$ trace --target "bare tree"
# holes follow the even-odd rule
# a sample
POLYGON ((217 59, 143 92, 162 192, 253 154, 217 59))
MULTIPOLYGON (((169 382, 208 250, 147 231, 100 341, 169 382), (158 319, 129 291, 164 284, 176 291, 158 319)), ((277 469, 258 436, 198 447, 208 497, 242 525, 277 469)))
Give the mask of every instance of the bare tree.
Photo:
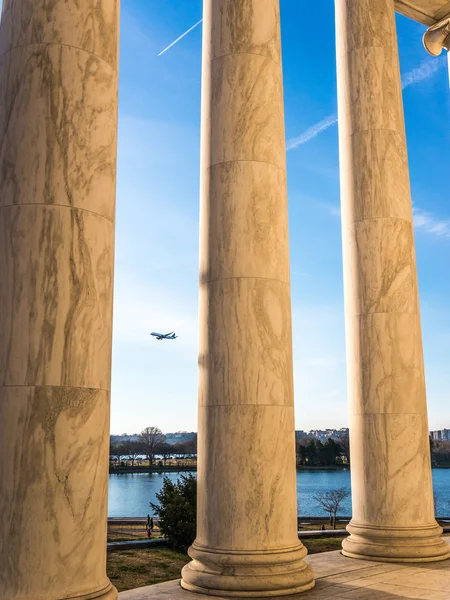
POLYGON ((137 458, 145 452, 141 440, 131 440, 123 443, 124 450, 128 458, 131 462, 131 466, 133 466, 137 458))
POLYGON ((163 463, 165 467, 166 465, 167 458, 171 458, 171 456, 173 452, 173 447, 164 441, 155 447, 155 454, 160 455, 163 457, 163 463))
POLYGON ((127 453, 124 442, 114 442, 114 443, 110 441, 110 457, 116 457, 119 463, 121 462, 122 457, 126 457, 127 453))
POLYGON ((331 490, 324 492, 320 492, 313 497, 325 512, 329 513, 330 521, 330 525, 333 525, 333 528, 336 529, 336 516, 341 504, 344 499, 348 497, 350 493, 348 489, 343 487, 331 490))
POLYGON ((190 440, 185 441, 180 444, 179 445, 181 451, 184 452, 185 456, 194 457, 197 455, 197 434, 195 434, 195 436, 190 440))
POLYGON ((165 436, 162 431, 158 428, 154 427, 146 427, 141 433, 139 437, 142 444, 143 453, 146 455, 149 462, 149 466, 153 464, 154 457, 156 453, 156 449, 165 441, 165 436))

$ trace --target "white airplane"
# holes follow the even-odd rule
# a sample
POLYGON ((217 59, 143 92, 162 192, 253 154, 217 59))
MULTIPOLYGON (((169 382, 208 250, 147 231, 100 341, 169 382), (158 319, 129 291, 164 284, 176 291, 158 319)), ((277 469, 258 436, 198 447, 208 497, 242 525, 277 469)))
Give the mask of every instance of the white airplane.
POLYGON ((175 335, 175 332, 171 332, 166 334, 156 333, 158 332, 152 332, 151 335, 155 337, 156 337, 157 340, 167 339, 170 340, 176 339, 178 336, 175 335))

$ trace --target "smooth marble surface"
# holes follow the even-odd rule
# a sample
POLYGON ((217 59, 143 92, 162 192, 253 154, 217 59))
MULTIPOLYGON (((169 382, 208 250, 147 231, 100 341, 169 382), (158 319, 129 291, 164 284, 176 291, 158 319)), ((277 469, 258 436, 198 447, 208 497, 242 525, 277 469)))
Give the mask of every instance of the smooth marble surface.
POLYGON ((198 507, 197 538, 189 550, 192 561, 182 571, 182 587, 219 596, 260 597, 289 594, 311 588, 314 584, 313 573, 304 561, 306 551, 297 537, 291 317, 282 74, 280 55, 279 2, 274 0, 204 1, 203 45, 200 242, 199 347, 198 507))
POLYGON ((442 532, 434 517, 425 387, 414 237, 394 7, 394 0, 336 0, 336 34, 338 77, 339 141, 341 166, 341 192, 347 361, 352 471, 352 520, 348 528, 350 536, 343 541, 343 550, 348 556, 390 561, 442 560, 449 556, 449 547, 438 538, 442 532))
POLYGON ((60 600, 64 598, 115 600, 117 592, 106 577, 106 534, 113 279, 117 112, 118 0, 83 0, 60 2, 45 0, 4 0, 0 32, 0 253, 0 448, 0 597, 4 600, 60 600))
MULTIPOLYGON (((407 600, 411 599, 432 600, 447 600, 450 588, 450 561, 417 564, 413 566, 404 564, 381 563, 367 560, 354 560, 344 557, 339 551, 316 554, 305 559, 316 575, 316 585, 314 589, 295 596, 284 596, 285 600, 295 599, 310 600, 354 599, 359 600, 407 600)), ((204 600, 211 596, 184 591, 181 587, 178 580, 158 584, 119 593, 119 600, 204 600)))

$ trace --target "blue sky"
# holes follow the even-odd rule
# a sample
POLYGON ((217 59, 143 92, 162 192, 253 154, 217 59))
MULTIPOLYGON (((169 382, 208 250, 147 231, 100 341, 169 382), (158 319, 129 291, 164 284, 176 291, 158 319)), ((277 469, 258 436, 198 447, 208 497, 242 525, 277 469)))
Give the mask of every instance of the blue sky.
MULTIPOLYGON (((113 433, 134 432, 152 425, 168 431, 197 429, 197 315, 201 25, 160 57, 156 55, 202 17, 202 0, 124 0, 121 9, 120 97, 111 429, 113 433), (159 342, 149 337, 152 330, 175 331, 181 336, 174 342, 159 342)), ((337 125, 329 125, 336 111, 336 81, 333 0, 322 0, 318 27, 317 3, 308 3, 300 10, 298 0, 281 0, 286 129, 289 148, 287 154, 289 197, 296 429, 347 426, 347 413, 339 193, 337 125)), ((430 429, 450 426, 450 279, 448 275, 450 255, 449 157, 450 139, 450 97, 446 57, 432 59, 421 46, 424 27, 398 15, 397 20, 401 67, 405 82, 404 99, 415 222, 430 429)))
MULTIPOLYGON (((116 258, 111 428, 114 433, 133 432, 151 424, 167 431, 197 429, 197 301, 200 91, 201 75, 201 25, 160 57, 156 55, 202 17, 202 0, 128 0, 122 3, 116 258), (158 342, 148 337, 151 330, 173 331, 180 335, 176 342, 158 342)), ((296 428, 303 429, 347 426, 347 412, 339 197, 337 125, 332 125, 314 137, 315 131, 336 112, 336 81, 333 0, 321 0, 320 32, 317 28, 317 4, 307 2, 301 11, 296 0, 281 0, 287 146, 299 144, 287 152, 289 195, 296 428)), ((450 208, 448 201, 449 131, 450 102, 446 56, 433 60, 422 47, 423 26, 398 15, 397 20, 401 65, 405 85, 404 98, 415 220, 430 428, 450 427, 450 312, 449 308, 450 208)))

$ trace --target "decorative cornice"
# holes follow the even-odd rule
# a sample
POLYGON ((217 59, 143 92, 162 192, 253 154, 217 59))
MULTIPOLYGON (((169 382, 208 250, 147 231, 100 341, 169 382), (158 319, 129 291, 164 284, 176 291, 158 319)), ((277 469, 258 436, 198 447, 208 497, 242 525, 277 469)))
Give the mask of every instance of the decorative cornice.
POLYGON ((416 21, 425 25, 429 26, 433 25, 436 21, 433 14, 418 6, 416 0, 395 0, 395 9, 401 14, 416 21))
POLYGON ((423 43, 427 51, 434 56, 439 56, 443 49, 450 50, 450 17, 447 17, 428 28, 423 37, 423 43))

